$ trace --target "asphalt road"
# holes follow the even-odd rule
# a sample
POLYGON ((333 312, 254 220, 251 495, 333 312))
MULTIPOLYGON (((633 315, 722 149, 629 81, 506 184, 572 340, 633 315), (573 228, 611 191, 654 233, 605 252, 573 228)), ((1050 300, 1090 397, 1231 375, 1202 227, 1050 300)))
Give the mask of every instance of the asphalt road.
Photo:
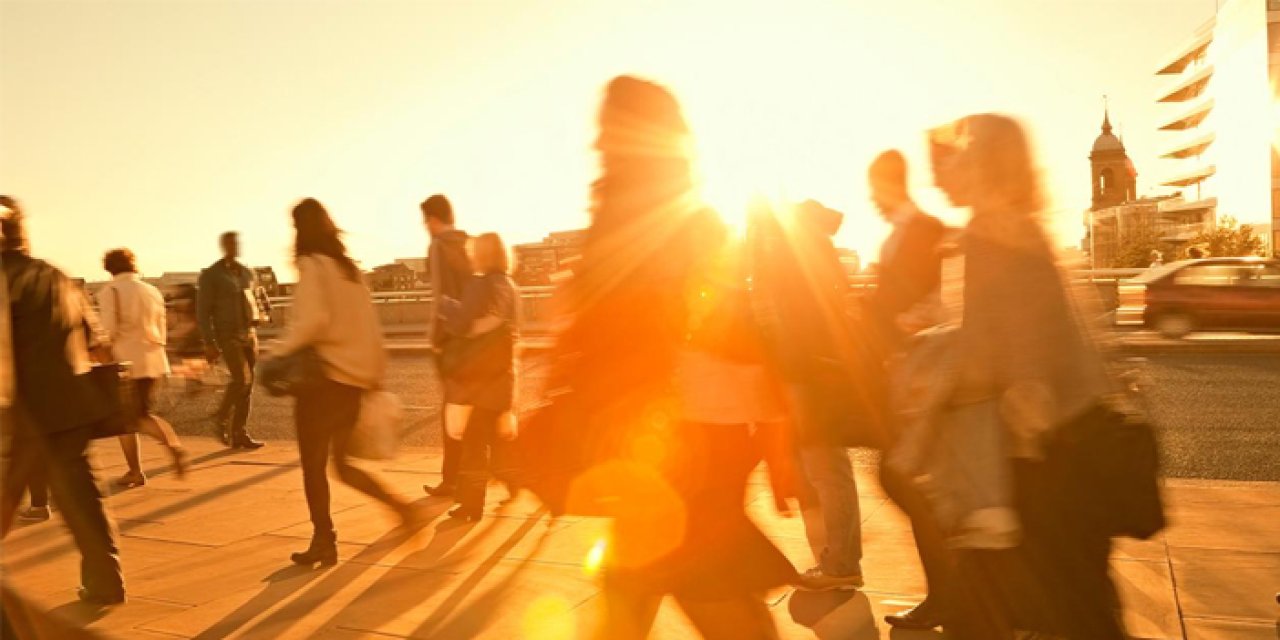
MULTIPOLYGON (((1280 354, 1217 353, 1209 352, 1146 354, 1145 372, 1150 384, 1147 402, 1160 435, 1167 477, 1280 481, 1280 354)), ((405 441, 410 444, 438 444, 437 411, 439 387, 425 356, 392 357, 388 388, 401 396, 406 406, 405 441)), ((181 434, 212 434, 211 415, 220 393, 216 387, 182 397, 167 413, 181 434)), ((276 439, 293 438, 291 401, 255 393, 250 430, 257 437, 276 439)), ((536 361, 529 365, 521 379, 526 402, 534 402, 540 377, 536 361)), ((868 461, 874 457, 863 453, 857 458, 868 461)))

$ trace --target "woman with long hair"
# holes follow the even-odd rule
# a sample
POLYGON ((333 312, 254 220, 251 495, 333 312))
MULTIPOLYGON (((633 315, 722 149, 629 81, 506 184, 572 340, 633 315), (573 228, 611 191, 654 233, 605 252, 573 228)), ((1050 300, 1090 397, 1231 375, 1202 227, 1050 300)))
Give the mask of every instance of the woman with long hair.
POLYGON ((604 610, 599 638, 645 638, 665 594, 672 594, 703 636, 717 638, 773 638, 777 633, 762 596, 766 590, 795 580, 795 569, 746 516, 744 502, 747 476, 760 460, 752 423, 778 419, 761 398, 766 391, 761 370, 750 365, 751 337, 724 330, 742 319, 744 289, 717 279, 728 270, 720 260, 728 235, 720 218, 697 197, 691 167, 689 130, 676 99, 664 87, 626 75, 609 82, 599 116, 600 177, 592 186, 592 219, 580 263, 564 294, 570 323, 558 337, 549 388, 555 393, 570 391, 598 457, 571 483, 566 500, 568 510, 604 508, 614 521, 603 552, 604 610))
POLYGON ((311 347, 323 364, 323 380, 309 387, 296 397, 295 418, 306 499, 314 532, 309 549, 292 555, 293 563, 331 565, 337 562, 336 534, 329 510, 330 494, 326 468, 330 454, 338 477, 348 485, 372 497, 396 511, 405 522, 412 520, 411 504, 389 492, 376 478, 347 461, 348 443, 358 420, 363 392, 380 387, 387 367, 381 328, 359 267, 347 254, 339 231, 322 204, 310 197, 298 203, 291 212, 296 232, 295 254, 300 275, 293 298, 290 321, 271 357, 283 357, 311 347))
POLYGON ((452 344, 463 351, 464 361, 458 363, 446 383, 449 387, 446 393, 450 403, 470 407, 462 437, 462 453, 457 491, 458 506, 449 516, 473 522, 482 517, 487 482, 504 451, 499 439, 515 437, 513 432, 500 433, 500 423, 511 418, 515 389, 515 350, 519 298, 509 272, 509 259, 505 245, 496 233, 484 233, 471 240, 471 258, 474 274, 464 288, 461 300, 442 300, 442 314, 445 331, 456 338, 452 344))
POLYGON ((973 115, 930 133, 936 182, 955 205, 969 208, 972 216, 962 236, 963 283, 956 297, 944 286, 944 306, 959 318, 948 405, 956 412, 970 406, 986 417, 969 424, 989 424, 960 441, 972 491, 992 501, 966 518, 967 531, 953 539, 959 558, 961 590, 970 602, 960 637, 982 638, 1011 637, 1013 627, 1049 632, 1075 639, 1111 640, 1125 637, 1117 615, 1115 588, 1108 575, 1109 536, 1062 482, 1057 447, 1080 421, 1090 420, 1112 388, 1102 357, 1080 319, 1040 217, 1044 204, 1028 137, 1019 122, 1001 115, 973 115))
MULTIPOLYGON (((152 410, 155 382, 170 372, 166 353, 167 335, 167 312, 162 294, 153 286, 143 281, 139 276, 134 253, 126 248, 110 250, 104 257, 103 266, 114 278, 98 295, 101 311, 100 321, 110 340, 116 361, 131 363, 130 374, 134 385, 137 429, 155 439, 167 448, 173 461, 175 474, 181 478, 185 472, 187 455, 172 426, 152 410)), ((131 487, 145 485, 146 477, 141 468, 139 439, 137 432, 119 436, 129 471, 115 482, 118 486, 131 487)))

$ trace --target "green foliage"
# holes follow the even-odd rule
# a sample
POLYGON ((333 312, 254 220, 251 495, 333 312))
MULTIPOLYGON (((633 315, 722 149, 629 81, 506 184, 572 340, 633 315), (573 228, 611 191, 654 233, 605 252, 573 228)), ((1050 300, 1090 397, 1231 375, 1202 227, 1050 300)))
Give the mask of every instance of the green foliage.
POLYGON ((1255 233, 1252 225, 1246 224, 1240 225, 1234 217, 1224 216, 1213 229, 1202 232, 1191 243, 1203 247, 1211 257, 1259 256, 1263 254, 1265 247, 1264 239, 1255 233))
POLYGON ((1158 237, 1150 225, 1139 225, 1131 231, 1123 235, 1112 268, 1146 268, 1152 263, 1152 251, 1161 249, 1158 237))

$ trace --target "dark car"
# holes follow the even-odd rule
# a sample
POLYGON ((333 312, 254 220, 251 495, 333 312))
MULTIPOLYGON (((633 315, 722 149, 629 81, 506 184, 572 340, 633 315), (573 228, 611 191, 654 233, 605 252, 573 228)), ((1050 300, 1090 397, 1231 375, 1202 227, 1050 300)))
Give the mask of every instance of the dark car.
POLYGON ((1157 330, 1166 337, 1181 337, 1192 331, 1231 330, 1266 332, 1280 332, 1280 260, 1251 257, 1225 257, 1179 261, 1152 268, 1139 276, 1121 284, 1117 324, 1140 324, 1157 330))

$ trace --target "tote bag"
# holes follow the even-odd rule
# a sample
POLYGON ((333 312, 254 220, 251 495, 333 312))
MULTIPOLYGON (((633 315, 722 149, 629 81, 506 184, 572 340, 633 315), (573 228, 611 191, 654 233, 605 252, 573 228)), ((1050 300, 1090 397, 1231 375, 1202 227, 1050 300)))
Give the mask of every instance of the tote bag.
POLYGON ((401 429, 403 421, 403 404, 395 394, 384 390, 369 390, 362 394, 358 421, 348 444, 348 453, 354 457, 370 460, 388 460, 395 457, 400 441, 401 429))

